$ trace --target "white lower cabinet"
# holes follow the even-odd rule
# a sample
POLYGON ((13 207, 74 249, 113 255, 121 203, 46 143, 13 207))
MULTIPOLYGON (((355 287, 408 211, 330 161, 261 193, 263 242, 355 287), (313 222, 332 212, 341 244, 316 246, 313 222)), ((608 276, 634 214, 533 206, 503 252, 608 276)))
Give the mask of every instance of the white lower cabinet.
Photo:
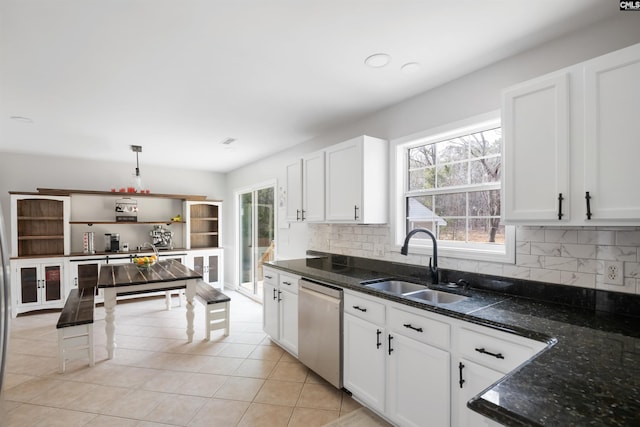
MULTIPOLYGON (((459 322, 456 332, 456 338, 454 345, 456 356, 456 364, 452 374, 453 393, 452 397, 457 419, 455 424, 461 427, 494 426, 500 425, 486 418, 466 406, 468 401, 528 360, 537 353, 546 347, 545 343, 536 341, 488 328, 470 324, 465 322, 459 322)), ((490 401, 493 397, 489 391, 485 397, 490 401)), ((497 395, 494 403, 499 404, 497 395)))
POLYGON ((388 387, 388 408, 389 418, 403 426, 424 426, 427 421, 429 426, 450 426, 450 397, 449 388, 450 356, 448 352, 406 337, 402 335, 390 333, 387 369, 388 387))
MULTIPOLYGON (((501 425, 467 408, 467 402, 545 348, 547 344, 471 323, 364 294, 345 290, 344 309, 344 387, 352 393, 354 398, 398 426, 457 426, 472 427, 501 425)), ((492 400, 491 391, 484 398, 492 400)))
MULTIPOLYGON (((344 385, 355 398, 396 424, 403 426, 450 426, 450 359, 449 352, 396 331, 395 320, 402 316, 402 309, 392 315, 386 315, 395 309, 390 302, 372 297, 366 297, 345 292, 344 337, 344 385)), ((421 317, 418 313, 408 312, 412 322, 400 325, 410 333, 421 333, 415 329, 420 329, 429 337, 433 320, 421 317), (414 329, 408 328, 403 325, 411 325, 414 329)), ((449 326, 435 320, 438 325, 449 326)), ((434 335, 441 337, 440 330, 434 335)))
POLYGON ((458 411, 458 426, 481 427, 487 427, 500 425, 467 408, 466 403, 490 385, 496 382, 502 378, 505 374, 470 361, 466 359, 458 359, 457 371, 459 376, 457 383, 459 400, 458 411))
POLYGON ((272 269, 265 266, 264 271, 263 294, 263 330, 268 335, 276 342, 295 356, 297 356, 298 348, 298 281, 300 277, 292 275, 280 273, 272 269))
POLYGON ((346 389, 369 407, 381 413, 385 412, 385 380, 386 346, 381 342, 386 335, 385 328, 349 314, 345 313, 343 322, 344 356, 343 362, 344 374, 343 382, 346 389))

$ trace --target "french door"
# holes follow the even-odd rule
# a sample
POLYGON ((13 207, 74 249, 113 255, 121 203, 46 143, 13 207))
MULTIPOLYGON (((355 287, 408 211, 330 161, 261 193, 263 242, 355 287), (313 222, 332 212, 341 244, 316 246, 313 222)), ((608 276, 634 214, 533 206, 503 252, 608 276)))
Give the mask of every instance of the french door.
POLYGON ((264 263, 273 259, 275 248, 275 184, 256 188, 238 193, 239 232, 238 245, 238 274, 239 291, 257 299, 262 300, 263 291, 262 287, 263 277, 262 267, 264 263))

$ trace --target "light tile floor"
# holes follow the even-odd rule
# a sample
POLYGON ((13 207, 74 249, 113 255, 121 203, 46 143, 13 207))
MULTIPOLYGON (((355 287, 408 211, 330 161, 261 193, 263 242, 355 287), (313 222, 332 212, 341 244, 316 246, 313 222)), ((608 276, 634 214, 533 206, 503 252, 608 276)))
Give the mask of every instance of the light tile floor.
POLYGON ((0 426, 158 426, 165 425, 188 426, 320 426, 334 421, 361 407, 358 403, 320 378, 269 339, 262 331, 262 306, 238 293, 225 291, 231 298, 231 334, 225 338, 220 331, 213 331, 211 341, 204 341, 204 311, 202 305, 196 304, 194 343, 186 343, 185 307, 177 307, 177 298, 173 297, 174 309, 166 311, 163 298, 140 299, 118 304, 116 310, 116 356, 111 361, 106 358, 103 307, 97 307, 94 328, 96 365, 90 368, 85 361, 68 362, 66 374, 58 374, 56 323, 60 312, 49 312, 17 317, 11 324, 9 348, 3 396, 1 402, 0 426))

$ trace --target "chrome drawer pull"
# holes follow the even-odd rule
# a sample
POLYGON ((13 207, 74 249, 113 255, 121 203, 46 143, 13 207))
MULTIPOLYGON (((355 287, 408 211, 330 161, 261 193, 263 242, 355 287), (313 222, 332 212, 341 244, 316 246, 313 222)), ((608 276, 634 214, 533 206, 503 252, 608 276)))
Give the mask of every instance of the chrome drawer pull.
POLYGON ((504 356, 500 353, 492 353, 487 351, 483 348, 475 348, 475 352, 476 351, 480 353, 489 355, 499 359, 504 359, 504 356))
POLYGON ((367 310, 366 308, 362 308, 358 306, 353 306, 354 309, 364 312, 368 311, 367 310))
POLYGON ((423 329, 420 327, 415 327, 410 324, 403 324, 404 327, 407 328, 411 329, 418 332, 423 332, 423 329))

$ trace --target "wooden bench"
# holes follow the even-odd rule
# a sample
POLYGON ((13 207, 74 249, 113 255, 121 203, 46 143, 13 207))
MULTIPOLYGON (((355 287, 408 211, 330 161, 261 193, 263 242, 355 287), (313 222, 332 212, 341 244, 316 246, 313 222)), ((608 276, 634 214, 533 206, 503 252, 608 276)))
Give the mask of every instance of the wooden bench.
POLYGON ((56 326, 58 330, 58 349, 59 369, 60 373, 64 373, 67 360, 68 361, 84 358, 88 358, 90 366, 94 366, 93 330, 94 314, 94 301, 95 287, 79 289, 73 289, 68 296, 56 326))
POLYGON ((203 281, 198 281, 196 289, 196 299, 202 303, 205 307, 205 316, 206 340, 210 340, 210 335, 212 330, 224 329, 224 335, 229 336, 229 328, 230 298, 203 281))

